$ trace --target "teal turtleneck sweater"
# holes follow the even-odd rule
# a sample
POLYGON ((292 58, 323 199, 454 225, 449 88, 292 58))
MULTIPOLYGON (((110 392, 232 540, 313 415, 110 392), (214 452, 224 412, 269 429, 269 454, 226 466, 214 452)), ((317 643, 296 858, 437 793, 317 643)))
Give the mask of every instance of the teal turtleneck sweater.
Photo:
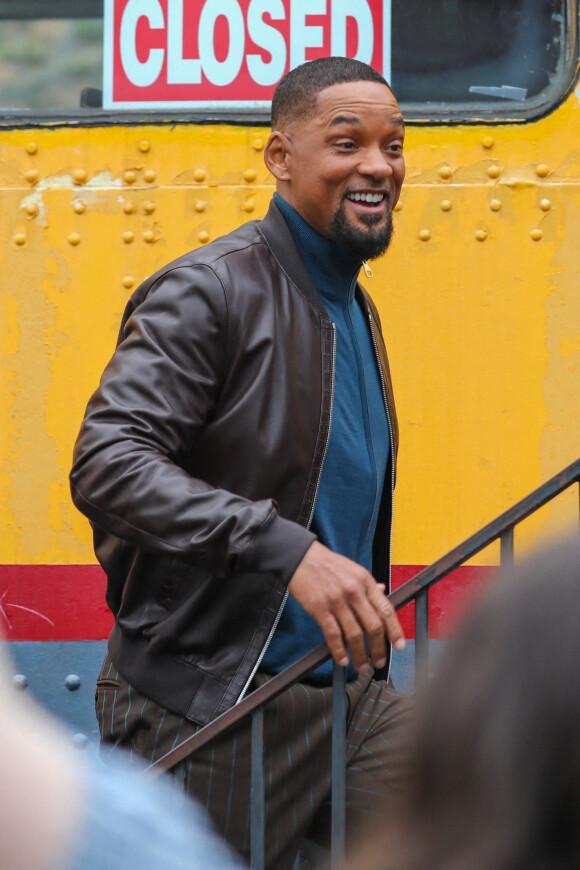
MULTIPOLYGON (((388 459, 390 441, 387 418, 378 366, 366 311, 354 292, 361 264, 318 233, 278 194, 273 195, 286 219, 304 263, 335 327, 336 340, 334 397, 331 432, 311 528, 321 542, 334 551, 350 558, 372 571, 372 546, 388 459)), ((290 595, 261 666, 268 673, 277 673, 322 642, 324 637, 317 623, 290 595)), ((309 682, 325 685, 332 683, 332 662, 328 661, 310 676, 309 682)), ((351 665, 346 674, 350 680, 357 675, 351 665)))

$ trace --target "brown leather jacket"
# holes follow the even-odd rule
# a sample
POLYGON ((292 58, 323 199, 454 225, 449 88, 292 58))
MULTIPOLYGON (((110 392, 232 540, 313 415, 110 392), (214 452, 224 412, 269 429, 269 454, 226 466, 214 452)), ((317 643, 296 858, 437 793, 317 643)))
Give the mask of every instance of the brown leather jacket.
MULTIPOLYGON (((334 328, 304 266, 282 214, 273 202, 264 221, 251 222, 205 247, 179 258, 145 281, 129 301, 122 323, 118 347, 89 403, 75 449, 71 481, 74 503, 92 522, 96 554, 108 577, 107 601, 117 620, 108 644, 115 665, 138 690, 172 710, 203 725, 236 703, 248 688, 276 623, 288 582, 314 536, 309 530, 330 430, 334 371, 334 328)), ((388 583, 393 467, 391 460, 375 537, 374 574, 388 583)), ((367 303, 381 366, 393 439, 391 457, 396 458, 397 428, 386 354, 374 305, 367 303)))

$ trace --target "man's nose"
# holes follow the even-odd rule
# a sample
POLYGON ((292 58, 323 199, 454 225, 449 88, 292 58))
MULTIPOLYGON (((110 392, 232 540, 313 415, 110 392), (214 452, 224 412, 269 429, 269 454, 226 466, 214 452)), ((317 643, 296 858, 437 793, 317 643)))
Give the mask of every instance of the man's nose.
POLYGON ((366 148, 358 167, 360 174, 372 177, 378 179, 384 179, 393 175, 393 168, 388 154, 380 147, 366 148))

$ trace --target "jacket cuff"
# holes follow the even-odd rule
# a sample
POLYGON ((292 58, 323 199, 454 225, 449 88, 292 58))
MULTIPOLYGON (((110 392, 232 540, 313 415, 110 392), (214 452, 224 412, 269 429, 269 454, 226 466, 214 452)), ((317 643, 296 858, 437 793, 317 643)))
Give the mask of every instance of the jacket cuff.
POLYGON ((263 524, 255 536, 244 561, 244 570, 260 573, 273 573, 287 585, 307 550, 316 539, 316 535, 301 525, 281 517, 277 513, 263 524))

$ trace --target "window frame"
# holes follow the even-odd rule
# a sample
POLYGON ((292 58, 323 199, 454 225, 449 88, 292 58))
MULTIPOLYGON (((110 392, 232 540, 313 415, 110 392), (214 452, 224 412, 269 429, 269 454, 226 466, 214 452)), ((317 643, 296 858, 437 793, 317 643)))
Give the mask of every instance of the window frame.
MULTIPOLYGON (((554 84, 523 104, 518 101, 470 101, 466 103, 400 103, 406 124, 419 126, 474 125, 499 125, 528 123, 550 114, 566 99, 576 82, 580 68, 578 38, 580 9, 579 0, 566 0, 567 21, 560 74, 554 84)), ((52 109, 0 108, 0 129, 10 129, 74 127, 83 128, 110 126, 158 126, 227 124, 237 126, 270 126, 270 112, 254 109, 209 110, 205 109, 147 109, 121 110, 79 107, 70 109, 52 109)), ((88 0, 96 9, 101 0, 88 0)), ((31 16, 21 15, 13 17, 23 19, 31 16)), ((45 0, 36 0, 39 8, 45 0)), ((71 14, 66 17, 90 17, 71 14)), ((0 11, 7 4, 0 1, 0 11)))

